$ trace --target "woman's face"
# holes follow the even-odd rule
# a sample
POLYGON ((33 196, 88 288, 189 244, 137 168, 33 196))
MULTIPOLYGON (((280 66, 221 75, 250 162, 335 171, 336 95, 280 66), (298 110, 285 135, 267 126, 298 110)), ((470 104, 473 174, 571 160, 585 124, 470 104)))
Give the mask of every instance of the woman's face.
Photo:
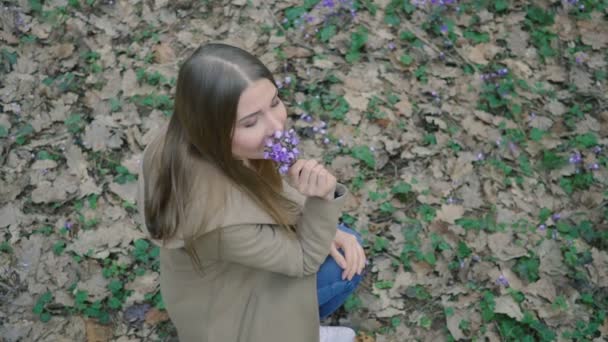
POLYGON ((286 108, 283 103, 278 97, 278 88, 268 80, 264 78, 257 81, 251 84, 244 90, 239 99, 235 129, 232 142, 232 152, 235 158, 240 160, 263 159, 265 140, 269 137, 277 130, 284 130, 287 116, 286 108))

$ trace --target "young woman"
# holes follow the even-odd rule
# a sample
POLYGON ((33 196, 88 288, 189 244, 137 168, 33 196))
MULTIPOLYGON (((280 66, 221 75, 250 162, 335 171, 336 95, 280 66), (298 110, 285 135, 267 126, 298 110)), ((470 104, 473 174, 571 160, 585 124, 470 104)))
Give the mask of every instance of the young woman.
POLYGON ((360 283, 366 262, 359 234, 337 222, 349 190, 315 160, 298 160, 290 168, 286 176, 282 178, 274 161, 263 159, 264 140, 278 130, 285 130, 287 114, 270 71, 254 56, 236 47, 217 43, 200 46, 183 64, 179 70, 173 115, 143 152, 139 177, 138 204, 144 229, 154 243, 160 246, 160 283, 164 304, 182 342, 269 342, 354 341, 355 332, 350 328, 319 326, 320 321, 336 310, 360 283))

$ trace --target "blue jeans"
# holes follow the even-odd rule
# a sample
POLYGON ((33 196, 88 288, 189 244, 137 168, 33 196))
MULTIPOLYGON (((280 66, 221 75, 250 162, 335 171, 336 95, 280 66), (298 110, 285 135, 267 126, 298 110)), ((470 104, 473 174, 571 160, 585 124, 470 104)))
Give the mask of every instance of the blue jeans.
MULTIPOLYGON (((320 268, 317 274, 317 285, 320 319, 322 320, 326 318, 341 306, 346 300, 351 293, 353 293, 366 273, 365 269, 361 275, 355 274, 350 282, 348 279, 342 280, 342 274, 344 270, 340 267, 332 256, 328 256, 320 268)), ((338 229, 356 236, 359 243, 363 243, 361 235, 357 232, 347 227, 344 223, 339 223, 338 229)), ((342 248, 337 250, 344 256, 342 248)))

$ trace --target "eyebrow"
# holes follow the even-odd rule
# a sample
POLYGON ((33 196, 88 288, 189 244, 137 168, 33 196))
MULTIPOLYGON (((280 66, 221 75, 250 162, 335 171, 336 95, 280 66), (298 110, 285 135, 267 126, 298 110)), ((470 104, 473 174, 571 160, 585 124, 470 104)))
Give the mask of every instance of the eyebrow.
MULTIPOLYGON (((260 113, 260 111, 259 111, 252 113, 240 119, 239 118, 239 122, 241 122, 246 119, 252 116, 260 113)), ((278 93, 278 89, 277 87, 275 95, 273 96, 273 100, 277 97, 278 93)))

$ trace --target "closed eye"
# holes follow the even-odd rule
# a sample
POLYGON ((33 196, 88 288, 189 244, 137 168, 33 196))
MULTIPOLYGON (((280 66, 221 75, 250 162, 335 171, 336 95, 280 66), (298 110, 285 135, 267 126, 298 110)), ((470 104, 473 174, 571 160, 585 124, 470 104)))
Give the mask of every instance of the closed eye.
MULTIPOLYGON (((277 107, 279 105, 280 101, 277 95, 277 97, 274 98, 276 99, 275 102, 270 106, 273 108, 277 107)), ((255 126, 255 125, 257 122, 257 120, 249 124, 247 124, 243 127, 249 128, 255 126)))

